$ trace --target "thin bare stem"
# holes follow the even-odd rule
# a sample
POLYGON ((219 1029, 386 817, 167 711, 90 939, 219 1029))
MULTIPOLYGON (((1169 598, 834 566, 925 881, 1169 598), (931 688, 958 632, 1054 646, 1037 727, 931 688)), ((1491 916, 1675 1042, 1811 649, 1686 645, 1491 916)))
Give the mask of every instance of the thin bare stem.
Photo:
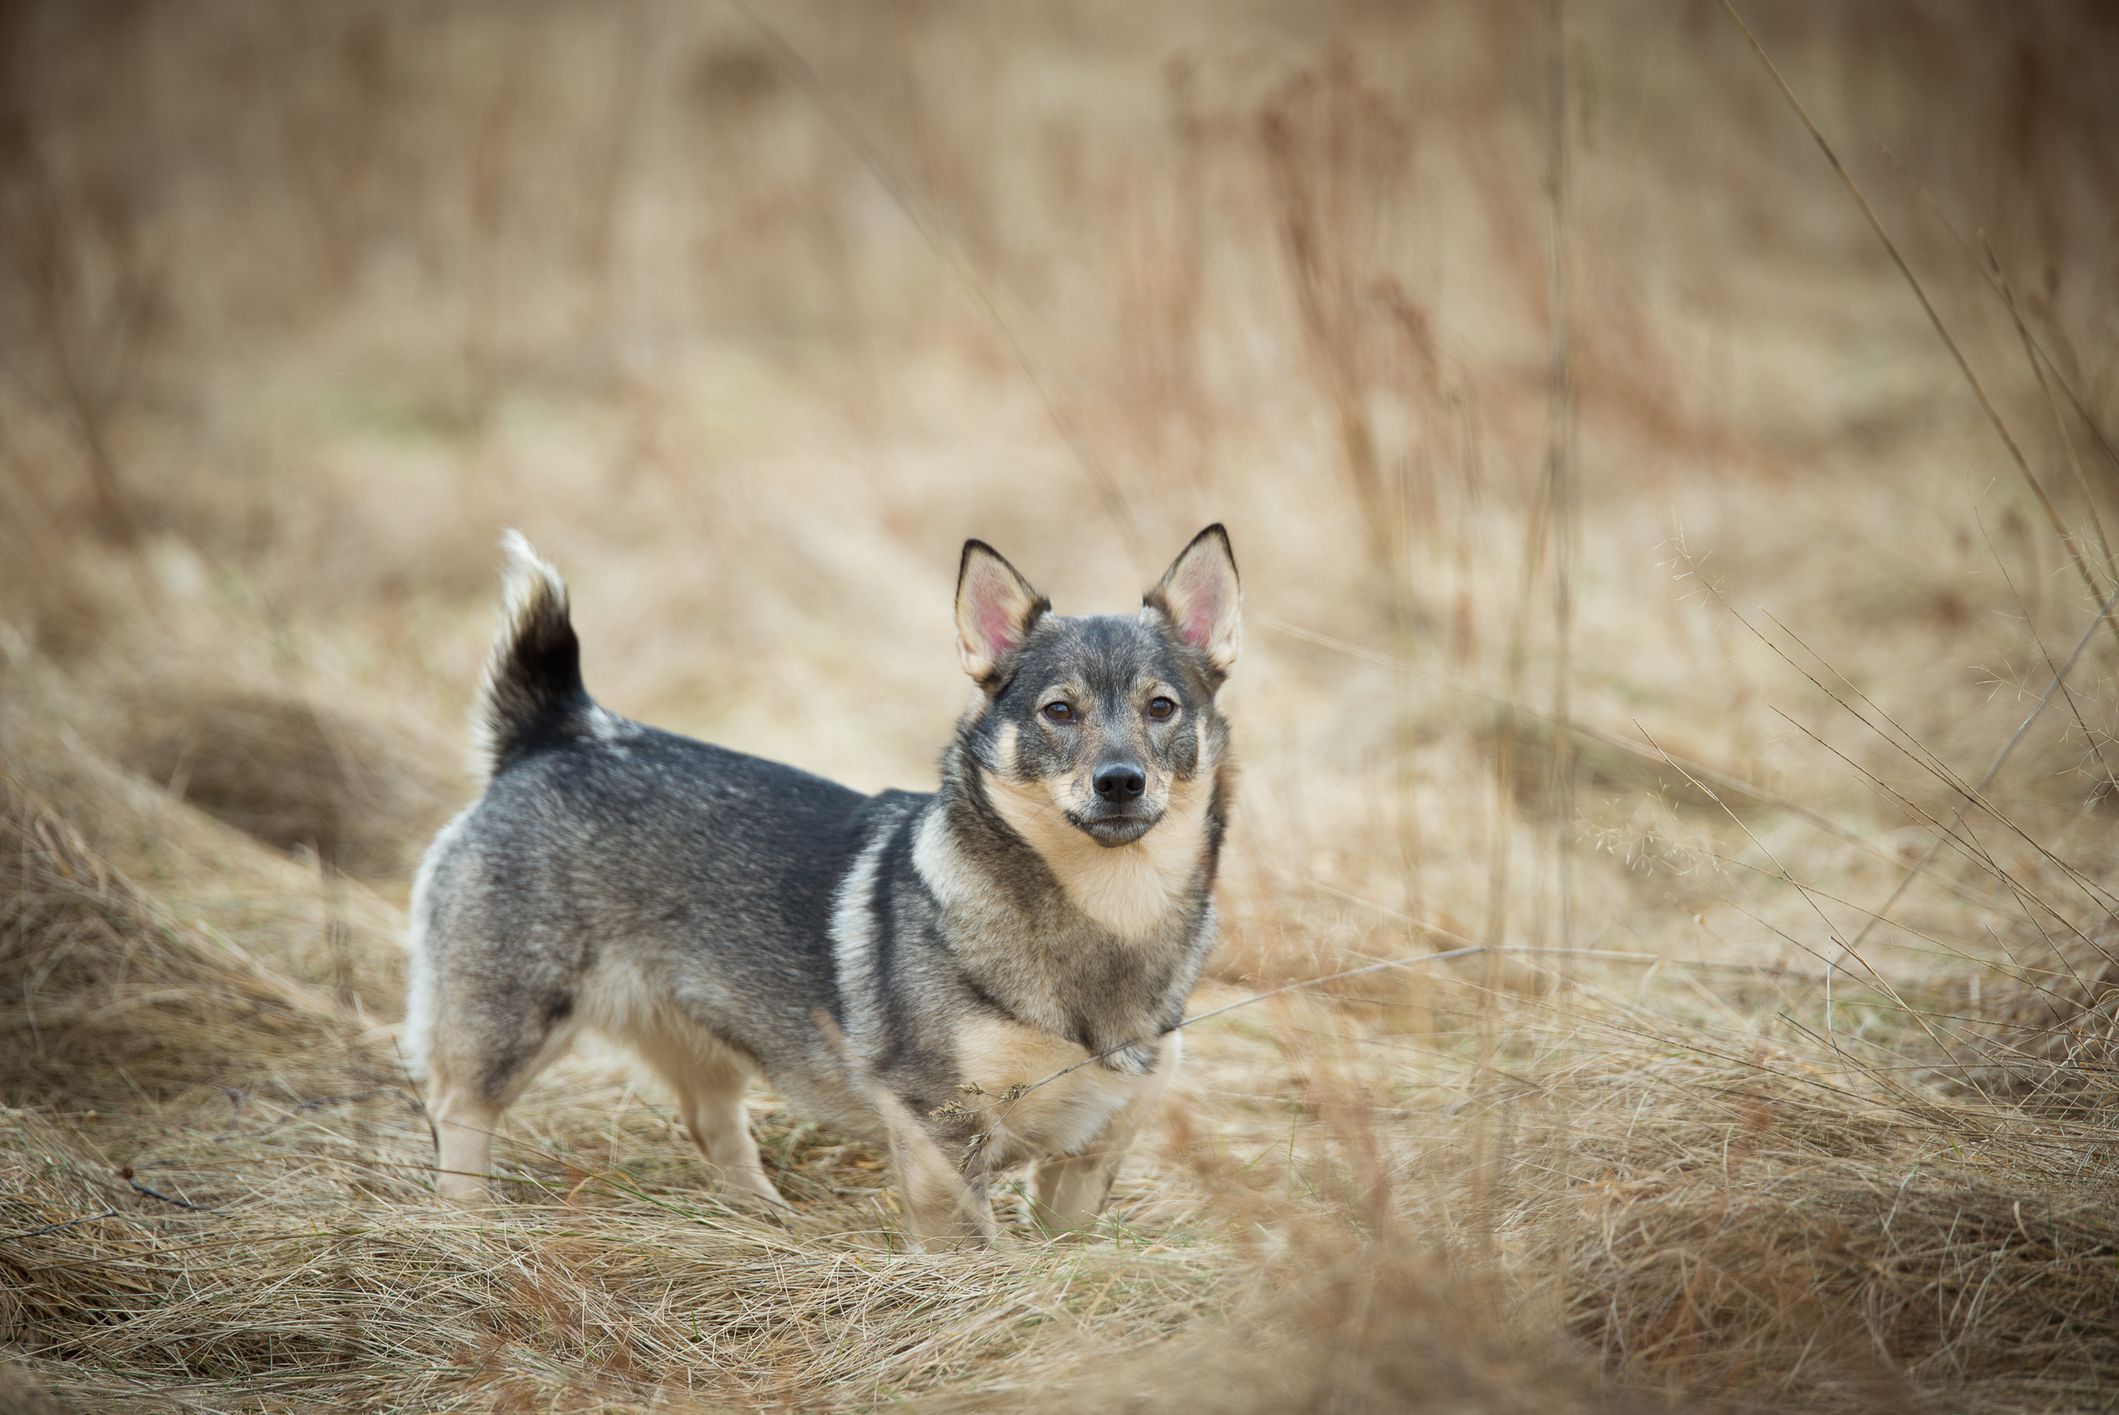
MULTIPOLYGON (((2087 430, 2114 471, 2119 471, 2119 452, 2062 367, 2042 341, 2031 335, 2030 341, 2038 357, 2057 383, 2073 411, 2087 430)), ((1951 220, 1933 194, 1889 147, 1881 148, 1887 159, 1910 184, 1971 264, 1998 296, 2005 294, 1998 268, 1989 272, 1968 240, 1951 220)))
MULTIPOLYGON (((2065 661, 2053 673, 2046 689, 1993 759, 1972 791, 1964 794, 1943 833, 1948 836, 1961 824, 1976 795, 1988 788, 2031 727, 2043 713, 2081 656, 2098 626, 2106 621, 2119 600, 2119 588, 2115 588, 2105 599, 2096 617, 2087 625, 2065 661)), ((1882 921, 1906 890, 1928 867, 1941 847, 1942 840, 1939 836, 1907 872, 1857 935, 1853 944, 1858 946, 1878 922, 1882 921)))
MULTIPOLYGON (((1733 0, 1722 0, 1723 9, 1740 29, 1760 61, 1845 186, 1897 269, 1901 273, 2044 513, 2054 533, 2067 550, 2092 597, 2102 596, 2103 588, 2064 525, 2051 498, 2030 467, 2029 462, 1923 288, 1853 178, 1736 9, 1733 0)), ((2119 643, 2119 621, 2111 625, 2115 640, 2119 643)))
MULTIPOLYGON (((1712 784, 1726 797, 1791 815, 1840 841, 1888 863, 1897 864, 1896 858, 1862 834, 1815 810, 1754 782, 1687 756, 1655 751, 1613 732, 1579 721, 1556 721, 1540 709, 1402 658, 1262 613, 1251 617, 1261 627, 1408 675, 1422 677, 1456 693, 1483 700, 1512 714, 1545 722, 1558 733, 1569 734, 1640 761, 1681 765, 1691 776, 1712 784)), ((2006 912, 1947 880, 1936 881, 1970 906, 1998 913, 2006 912)), ((1727 601, 1715 596, 1727 609, 1727 601)))
POLYGON ((1147 547, 1128 496, 1096 452, 1079 421, 1058 398, 1044 372, 1001 307, 990 286, 959 245, 948 234, 935 213, 921 210, 909 185, 842 106, 814 68, 788 38, 745 0, 728 0, 731 5, 780 56, 830 124, 960 282, 1001 337, 1020 372, 1038 396, 1055 430, 1090 480, 1102 508, 1136 557, 1146 557, 1147 547))
MULTIPOLYGON (((1548 283, 1550 350, 1546 468, 1553 541, 1553 603, 1556 645, 1552 692, 1552 719, 1563 722, 1569 718, 1572 663, 1573 562, 1580 533, 1571 445, 1573 433, 1573 391, 1568 314, 1570 272, 1567 259, 1567 207, 1566 74, 1563 0, 1551 0, 1549 11, 1548 104, 1548 283)), ((1563 949, 1572 943, 1573 909, 1570 845, 1575 816, 1572 736, 1555 733, 1553 759, 1558 926, 1556 940, 1563 949)))

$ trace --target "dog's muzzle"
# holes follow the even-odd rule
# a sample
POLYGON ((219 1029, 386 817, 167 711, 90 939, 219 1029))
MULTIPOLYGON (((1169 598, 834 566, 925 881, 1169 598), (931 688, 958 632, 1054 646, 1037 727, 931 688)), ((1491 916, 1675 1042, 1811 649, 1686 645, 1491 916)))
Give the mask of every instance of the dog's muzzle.
POLYGON ((1131 808, 1114 810, 1108 808, 1091 813, 1068 812, 1068 821, 1102 846, 1113 848, 1133 843, 1141 838, 1160 821, 1161 814, 1136 805, 1131 808))
POLYGON ((1089 811, 1069 814, 1070 821, 1105 847, 1124 846, 1140 839, 1160 819, 1161 811, 1148 808, 1146 800, 1147 774, 1139 763, 1124 759, 1107 760, 1096 768, 1092 780, 1096 803, 1089 811))

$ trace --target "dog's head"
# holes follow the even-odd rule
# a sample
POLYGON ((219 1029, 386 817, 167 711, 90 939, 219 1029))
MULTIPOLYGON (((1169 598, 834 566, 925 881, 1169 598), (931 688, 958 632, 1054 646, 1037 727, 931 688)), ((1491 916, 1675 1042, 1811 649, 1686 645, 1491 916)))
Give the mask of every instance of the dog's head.
POLYGON ((1212 775, 1227 753, 1227 727, 1216 708, 1216 695, 1238 655, 1241 590, 1228 536, 1218 523, 1197 535, 1146 595, 1139 614, 1063 617, 996 551, 975 539, 964 546, 957 593, 956 620, 962 664, 984 693, 983 709, 966 722, 967 747, 1020 829, 1026 820, 1040 834, 1066 827, 1107 848, 1137 843, 1175 809, 1200 810, 1196 784, 1212 775))

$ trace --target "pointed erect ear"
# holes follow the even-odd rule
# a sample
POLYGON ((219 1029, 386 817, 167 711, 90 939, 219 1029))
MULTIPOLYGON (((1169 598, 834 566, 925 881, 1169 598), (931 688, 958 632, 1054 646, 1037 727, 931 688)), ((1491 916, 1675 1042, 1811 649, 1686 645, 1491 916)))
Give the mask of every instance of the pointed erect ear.
POLYGON ((1001 685, 1005 663, 1021 645, 1038 619, 1050 609, 1049 603, 1000 554, 976 539, 967 541, 961 558, 955 610, 959 653, 966 672, 989 691, 1001 685))
POLYGON ((1186 642, 1203 653, 1218 676, 1226 676, 1238 657, 1241 635, 1241 588, 1228 536, 1218 522, 1199 533, 1175 559, 1158 584, 1144 597, 1144 604, 1166 616, 1186 642))

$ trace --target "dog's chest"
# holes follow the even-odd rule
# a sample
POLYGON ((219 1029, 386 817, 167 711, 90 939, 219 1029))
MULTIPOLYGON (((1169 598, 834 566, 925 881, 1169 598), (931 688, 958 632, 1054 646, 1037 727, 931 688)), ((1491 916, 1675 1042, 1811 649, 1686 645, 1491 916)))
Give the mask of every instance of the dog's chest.
POLYGON ((1077 1153, 1089 1145, 1117 1113, 1150 1083, 1151 1075, 1117 1071, 1091 1060, 1089 1052, 1078 1044, 1043 1031, 1004 1019, 982 1018, 962 1028, 957 1042, 963 1107, 987 1137, 982 1145, 991 1164, 1006 1165, 1041 1156, 1077 1153))

